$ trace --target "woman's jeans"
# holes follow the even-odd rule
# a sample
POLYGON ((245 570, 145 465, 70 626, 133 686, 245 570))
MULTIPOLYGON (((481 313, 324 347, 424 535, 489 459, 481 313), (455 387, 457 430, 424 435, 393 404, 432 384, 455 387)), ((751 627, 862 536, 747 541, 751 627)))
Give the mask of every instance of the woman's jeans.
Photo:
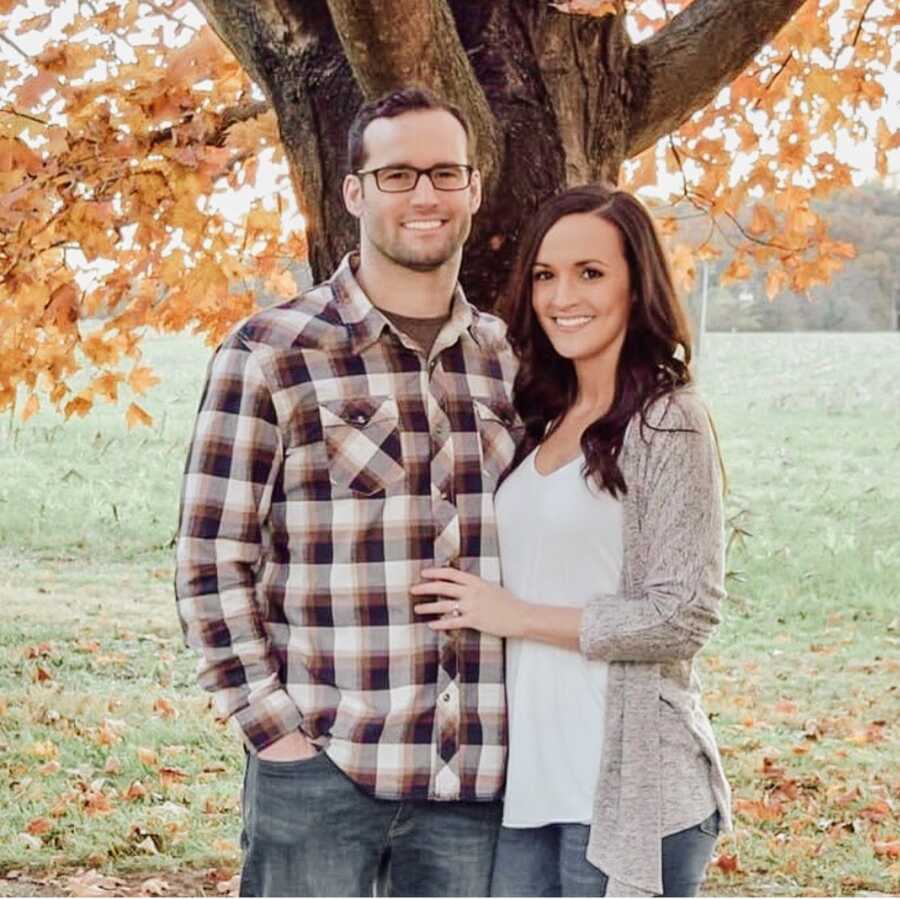
MULTIPOLYGON (((590 830, 588 825, 568 823, 532 828, 501 828, 497 846, 491 892, 492 896, 549 896, 600 897, 606 894, 607 876, 585 858, 590 830)), ((698 825, 665 837, 662 841, 663 896, 695 896, 703 879, 706 866, 712 857, 718 831, 718 811, 698 825)))

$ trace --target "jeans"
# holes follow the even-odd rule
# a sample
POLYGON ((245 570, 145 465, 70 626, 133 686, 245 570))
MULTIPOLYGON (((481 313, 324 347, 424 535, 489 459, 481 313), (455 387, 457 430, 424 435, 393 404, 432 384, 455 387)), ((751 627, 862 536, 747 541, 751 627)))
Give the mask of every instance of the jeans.
POLYGON ((500 802, 381 801, 361 791, 322 751, 311 759, 288 762, 265 761, 252 754, 246 761, 243 800, 241 896, 372 896, 375 887, 379 896, 487 896, 496 840, 502 815, 500 802))
MULTIPOLYGON (((590 829, 588 825, 567 823, 533 828, 502 828, 498 839, 491 891, 491 896, 559 896, 600 897, 606 894, 607 876, 585 858, 590 829)), ((663 896, 695 896, 703 879, 705 869, 712 856, 718 832, 718 811, 698 825, 665 837, 662 841, 663 896)))

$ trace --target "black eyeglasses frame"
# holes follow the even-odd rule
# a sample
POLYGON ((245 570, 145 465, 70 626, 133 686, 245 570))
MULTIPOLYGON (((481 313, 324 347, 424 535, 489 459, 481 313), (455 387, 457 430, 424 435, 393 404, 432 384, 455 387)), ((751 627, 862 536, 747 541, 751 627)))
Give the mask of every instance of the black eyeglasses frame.
POLYGON ((443 163, 424 169, 409 165, 389 165, 367 170, 357 170, 352 173, 358 177, 370 174, 374 176, 377 188, 381 191, 387 193, 402 193, 415 191, 423 174, 427 176, 434 190, 442 192, 455 192, 464 190, 470 187, 475 168, 467 164, 443 163), (385 189, 381 183, 379 172, 390 170, 402 169, 416 172, 416 178, 411 187, 400 190, 385 189), (434 170, 452 168, 464 169, 467 175, 466 182, 462 186, 454 188, 440 187, 436 185, 432 176, 434 170))

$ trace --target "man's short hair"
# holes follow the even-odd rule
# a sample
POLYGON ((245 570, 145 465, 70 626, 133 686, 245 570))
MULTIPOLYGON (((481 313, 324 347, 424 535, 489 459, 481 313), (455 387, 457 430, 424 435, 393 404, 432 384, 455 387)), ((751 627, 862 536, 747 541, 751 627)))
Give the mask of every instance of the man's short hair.
POLYGON ((468 143, 471 138, 471 130, 468 121, 462 111, 456 106, 438 97, 427 89, 417 86, 393 90, 361 106, 351 124, 348 132, 347 155, 349 171, 354 172, 362 168, 365 161, 365 150, 363 140, 364 131, 373 120, 380 118, 392 118, 408 112, 426 110, 443 110, 454 116, 464 129, 468 143))

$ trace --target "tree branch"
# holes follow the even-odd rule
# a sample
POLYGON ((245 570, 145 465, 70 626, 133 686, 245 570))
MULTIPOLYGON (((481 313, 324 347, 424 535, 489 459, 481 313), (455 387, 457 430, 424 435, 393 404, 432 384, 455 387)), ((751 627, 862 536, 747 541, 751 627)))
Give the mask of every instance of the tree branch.
POLYGON ((475 154, 486 180, 490 183, 500 164, 501 149, 496 138, 496 126, 486 98, 460 40, 452 14, 445 0, 327 0, 331 16, 356 80, 367 100, 404 84, 419 83, 463 109, 472 126, 475 139, 475 154))
POLYGON ((675 129, 697 110, 709 103, 723 87, 736 77, 750 62, 758 51, 783 27, 805 0, 695 0, 687 8, 673 18, 669 24, 647 40, 632 47, 628 64, 628 79, 632 87, 627 138, 627 156, 632 157, 651 146, 663 135, 675 129))
MULTIPOLYGON (((269 102, 263 101, 248 101, 224 110, 221 114, 221 120, 217 128, 204 137, 204 143, 210 146, 220 147, 224 145, 228 129, 235 124, 253 119, 271 109, 269 102)), ((154 146, 171 140, 175 129, 190 122, 190 116, 173 126, 167 127, 153 133, 150 138, 150 145, 154 146)))

